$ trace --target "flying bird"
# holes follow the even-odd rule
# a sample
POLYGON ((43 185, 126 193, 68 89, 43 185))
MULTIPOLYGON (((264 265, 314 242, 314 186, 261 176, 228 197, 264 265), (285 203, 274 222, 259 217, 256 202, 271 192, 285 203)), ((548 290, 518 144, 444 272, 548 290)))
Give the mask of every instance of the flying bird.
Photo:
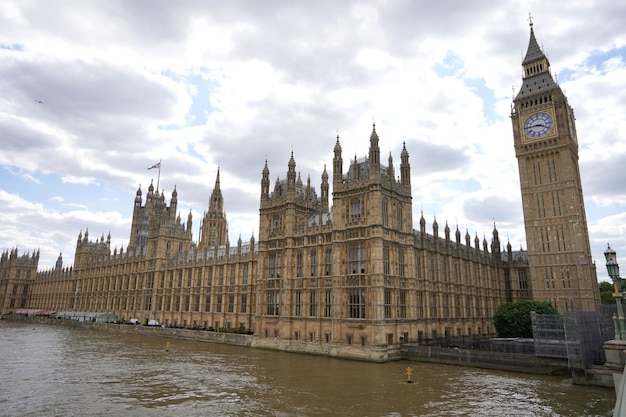
POLYGON ((40 99, 35 99, 36 102, 40 104, 44 104, 43 101, 39 100, 40 99))

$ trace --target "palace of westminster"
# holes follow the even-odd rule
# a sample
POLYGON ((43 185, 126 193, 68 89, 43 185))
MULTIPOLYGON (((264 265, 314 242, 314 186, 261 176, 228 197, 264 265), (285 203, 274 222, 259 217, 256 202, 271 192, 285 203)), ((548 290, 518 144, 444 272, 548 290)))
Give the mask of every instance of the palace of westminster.
POLYGON ((405 145, 401 151, 398 177, 390 155, 386 165, 381 160, 378 134, 374 126, 370 136, 368 157, 344 161, 339 136, 335 143, 331 174, 324 167, 319 196, 309 178, 304 184, 297 172, 293 153, 288 161, 286 177, 271 184, 268 163, 262 168, 260 186, 259 237, 229 245, 219 170, 197 242, 193 242, 191 213, 185 223, 177 213, 177 192, 174 188, 168 207, 164 195, 150 185, 144 197, 141 187, 136 191, 129 242, 126 250, 111 250, 111 236, 91 240, 88 232, 78 234, 73 267, 64 267, 61 258, 52 270, 38 271, 39 252, 19 255, 17 248, 3 252, 0 259, 0 314, 9 314, 21 309, 113 313, 121 322, 135 317, 144 324, 153 319, 172 327, 253 332, 255 346, 323 354, 369 356, 375 351, 397 348, 400 342, 450 336, 494 336, 492 317, 500 304, 525 299, 548 301, 560 311, 596 311, 599 301, 596 271, 591 254, 578 161, 578 146, 573 112, 564 93, 552 77, 548 60, 536 41, 531 22, 529 47, 523 61, 523 85, 514 100, 511 115, 515 153, 518 160, 527 250, 513 251, 510 244, 504 246, 495 227, 490 242, 434 222, 428 231, 423 215, 414 230, 409 154, 405 145))

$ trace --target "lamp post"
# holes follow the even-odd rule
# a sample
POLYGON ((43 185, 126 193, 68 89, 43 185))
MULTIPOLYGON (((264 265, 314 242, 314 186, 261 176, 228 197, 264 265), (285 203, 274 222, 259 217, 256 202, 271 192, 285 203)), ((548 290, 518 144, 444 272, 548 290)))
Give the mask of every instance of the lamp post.
POLYGON ((616 252, 607 244, 607 249, 604 253, 606 261, 606 266, 608 274, 614 285, 614 291, 613 296, 616 301, 617 307, 617 316, 613 314, 613 318, 615 327, 615 340, 626 340, 626 325, 624 321, 624 315, 622 305, 624 295, 620 291, 619 284, 621 279, 619 276, 619 266, 616 259, 616 252))

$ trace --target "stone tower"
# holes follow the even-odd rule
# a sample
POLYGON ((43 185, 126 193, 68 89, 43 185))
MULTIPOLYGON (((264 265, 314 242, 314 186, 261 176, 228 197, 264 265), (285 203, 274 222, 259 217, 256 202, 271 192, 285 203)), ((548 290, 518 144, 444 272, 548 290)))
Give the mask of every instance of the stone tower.
POLYGON ((220 171, 218 170, 214 188, 210 198, 208 212, 206 212, 202 221, 200 229, 199 250, 212 248, 226 244, 228 237, 228 233, 226 215, 224 211, 224 202, 220 186, 220 171))
POLYGON ((408 303, 407 278, 414 269, 412 252, 413 236, 412 204, 409 156, 404 144, 401 152, 399 175, 396 177, 392 156, 388 155, 387 166, 381 163, 379 138, 374 124, 370 135, 368 156, 360 159, 355 156, 344 175, 342 168, 342 150, 338 139, 334 149, 333 174, 333 218, 335 234, 341 237, 341 244, 335 244, 336 264, 340 264, 339 259, 344 260, 343 268, 335 272, 346 275, 345 296, 348 301, 348 308, 345 314, 348 319, 367 319, 378 329, 369 335, 359 334, 358 338, 366 338, 368 342, 392 344, 400 332, 396 320, 406 319, 405 307, 408 303))
POLYGON ((181 220, 180 214, 177 214, 178 193, 175 186, 172 194, 169 207, 166 203, 164 191, 160 193, 151 183, 146 196, 145 205, 143 204, 141 187, 137 190, 134 204, 131 230, 127 252, 137 255, 142 254, 152 258, 169 259, 190 249, 192 234, 192 216, 190 211, 186 223, 181 220))
POLYGON ((548 59, 538 44, 534 33, 532 20, 530 20, 530 39, 527 52, 522 62, 523 70, 522 86, 514 99, 511 116, 515 151, 518 162, 533 299, 551 302, 560 312, 573 311, 595 311, 599 302, 597 276, 591 254, 578 160, 578 145, 574 113, 564 93, 552 77, 548 59))
POLYGON ((7 314, 16 310, 16 309, 28 307, 29 295, 29 286, 33 284, 37 271, 40 253, 38 249, 31 254, 25 253, 20 256, 16 247, 8 251, 4 251, 0 257, 0 314, 7 314))

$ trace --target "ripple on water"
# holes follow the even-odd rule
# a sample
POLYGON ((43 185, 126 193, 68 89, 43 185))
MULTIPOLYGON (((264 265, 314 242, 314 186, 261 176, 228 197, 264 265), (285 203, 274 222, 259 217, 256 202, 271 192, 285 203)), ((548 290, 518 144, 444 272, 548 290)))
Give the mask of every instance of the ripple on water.
POLYGON ((98 328, 72 328, 54 325, 34 326, 5 321, 0 329, 0 373, 2 380, 0 387, 0 414, 7 417, 72 416, 82 415, 99 416, 259 416, 302 417, 359 415, 391 417, 410 416, 497 416, 506 415, 529 416, 608 416, 615 400, 613 390, 574 386, 566 379, 481 370, 463 367, 401 362, 375 364, 172 339, 167 352, 164 339, 114 333, 98 328), (404 383, 407 363, 413 368, 414 384, 404 383))

